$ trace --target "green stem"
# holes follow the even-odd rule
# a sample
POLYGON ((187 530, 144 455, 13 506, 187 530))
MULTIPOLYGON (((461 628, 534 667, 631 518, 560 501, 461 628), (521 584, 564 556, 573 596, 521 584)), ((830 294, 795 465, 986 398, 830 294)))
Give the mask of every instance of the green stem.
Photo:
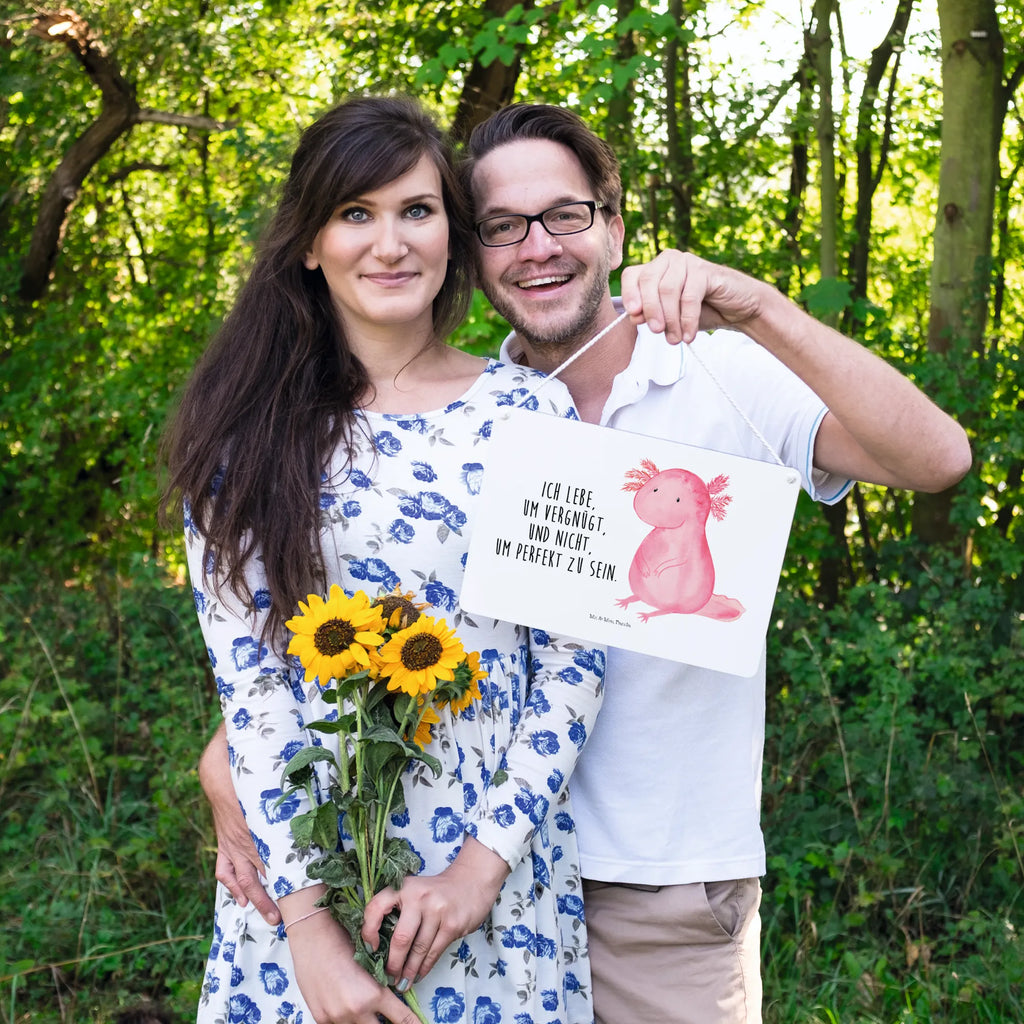
POLYGON ((410 987, 403 995, 403 999, 410 1008, 416 1015, 419 1020, 425 1024, 431 1024, 423 1012, 415 993, 414 988, 410 987))
MULTIPOLYGON (((352 831, 354 845, 356 850, 363 893, 364 906, 374 896, 374 891, 368 858, 368 848, 370 844, 370 837, 367 825, 365 810, 361 805, 360 795, 357 791, 353 811, 358 807, 360 811, 353 823, 356 827, 352 831)), ((355 782, 357 790, 364 771, 362 745, 364 723, 362 691, 354 696, 356 712, 356 735, 354 747, 355 769, 355 782)))

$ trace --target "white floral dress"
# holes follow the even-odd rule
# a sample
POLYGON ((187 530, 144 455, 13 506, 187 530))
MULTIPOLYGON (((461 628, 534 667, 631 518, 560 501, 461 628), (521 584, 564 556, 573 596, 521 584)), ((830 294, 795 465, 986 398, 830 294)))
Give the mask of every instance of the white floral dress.
MULTIPOLYGON (((546 385, 542 398, 527 397, 538 378, 529 371, 491 361, 463 398, 436 412, 409 416, 361 414, 356 454, 349 472, 340 457, 323 483, 320 498, 323 548, 330 582, 371 596, 400 584, 455 627, 467 650, 478 651, 489 678, 481 682, 482 700, 455 719, 445 709, 429 749, 444 766, 440 778, 420 764, 405 775, 406 811, 392 819, 393 833, 407 838, 429 874, 442 872, 471 833, 513 867, 489 918, 476 932, 453 944, 414 990, 427 1017, 440 1024, 588 1024, 593 1018, 577 851, 566 783, 600 706, 604 650, 505 622, 481 621, 461 610, 458 599, 493 419, 520 401, 554 415, 576 416, 561 384, 546 385)), ((267 867, 267 891, 277 898, 310 883, 304 870, 311 857, 292 843, 288 819, 306 807, 298 795, 279 804, 281 768, 302 745, 335 739, 303 729, 305 723, 333 714, 295 660, 280 658, 257 641, 270 600, 256 573, 251 576, 254 604, 246 609, 229 594, 215 594, 202 574, 203 540, 186 514, 186 535, 195 596, 226 719, 234 784, 253 837, 267 867)), ((286 935, 218 887, 215 930, 197 1017, 204 1024, 314 1024, 297 987, 286 935)))

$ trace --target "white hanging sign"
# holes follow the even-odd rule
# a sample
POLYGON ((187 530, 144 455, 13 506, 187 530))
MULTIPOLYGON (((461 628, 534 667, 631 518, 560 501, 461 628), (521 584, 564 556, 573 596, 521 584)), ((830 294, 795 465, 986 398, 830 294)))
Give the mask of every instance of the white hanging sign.
POLYGON ((461 598, 462 608, 473 617, 489 616, 616 647, 743 676, 755 673, 764 643, 799 488, 799 475, 791 468, 517 409, 494 423, 461 598))

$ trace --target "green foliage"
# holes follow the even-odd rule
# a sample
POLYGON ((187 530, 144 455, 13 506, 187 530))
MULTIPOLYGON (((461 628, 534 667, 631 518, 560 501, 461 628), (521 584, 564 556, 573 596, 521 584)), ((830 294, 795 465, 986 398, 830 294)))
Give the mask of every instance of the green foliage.
POLYGON ((202 739, 212 728, 212 683, 195 640, 195 616, 188 591, 168 581, 150 559, 139 556, 98 576, 97 586, 84 586, 19 566, 4 555, 0 574, 6 582, 0 595, 0 921, 0 973, 7 1009, 19 1020, 28 1007, 37 1021, 55 1020, 61 999, 73 1019, 108 1020, 114 1007, 146 995, 177 1002, 183 1011, 195 1005, 212 910, 213 878, 205 804, 201 801, 194 767, 202 739))
MULTIPOLYGON (((989 333, 978 346, 953 338, 945 358, 928 351, 929 279, 939 158, 941 46, 934 31, 914 21, 899 71, 874 203, 867 298, 855 298, 847 279, 820 280, 812 92, 800 89, 801 32, 792 5, 775 5, 791 22, 764 32, 765 3, 688 3, 678 24, 658 4, 520 3, 500 17, 478 2, 273 0, 251 3, 83 0, 75 6, 131 83, 143 110, 217 120, 219 129, 143 119, 113 145, 73 198, 46 296, 30 307, 15 297, 43 191, 61 156, 98 116, 101 95, 64 46, 29 34, 26 12, 5 7, 0 63, 0 529, 0 950, 0 1021, 109 1020, 116 1006, 150 994, 190 1017, 198 995, 213 899, 211 838, 193 769, 213 719, 214 697, 175 537, 157 527, 157 441, 173 399, 236 292, 302 126, 337 98, 353 92, 411 91, 449 120, 473 64, 522 62, 515 98, 568 104, 617 144, 628 188, 625 215, 629 262, 681 240, 674 205, 683 189, 693 211, 688 247, 771 281, 822 317, 849 317, 864 341, 969 427, 977 466, 952 499, 960 554, 921 549, 911 532, 914 495, 861 486, 835 517, 800 501, 770 640, 765 800, 770 873, 765 883, 766 1020, 783 1022, 973 1023, 1023 1019, 1021 929, 1021 662, 1024 435, 1019 384, 1024 313, 1020 110, 1007 106, 993 265, 979 279, 996 282, 989 333), (667 55, 674 45, 688 88, 668 111, 667 55), (670 118, 683 134, 692 164, 681 169, 666 148, 670 118)), ((837 80, 841 267, 856 240, 855 111, 864 58, 845 56, 837 80)), ((507 327, 478 293, 456 342, 477 354, 495 354, 507 327)), ((1021 5, 999 4, 1009 80, 1021 52, 1021 5)), ((877 160, 885 112, 879 104, 872 119, 877 160)), ((873 30, 880 42, 892 5, 873 30)))

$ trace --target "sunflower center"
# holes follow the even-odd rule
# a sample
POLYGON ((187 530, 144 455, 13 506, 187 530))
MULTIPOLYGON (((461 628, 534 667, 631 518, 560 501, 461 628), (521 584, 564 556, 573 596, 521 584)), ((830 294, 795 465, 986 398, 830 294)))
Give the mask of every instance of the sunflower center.
POLYGON ((356 631, 348 621, 336 618, 328 620, 317 627, 313 638, 315 647, 321 655, 332 656, 342 653, 354 642, 356 631))
POLYGON ((389 594, 380 598, 374 603, 382 609, 382 617, 387 623, 395 611, 401 611, 401 616, 399 627, 404 629, 413 624, 419 617, 420 611, 411 600, 398 595, 389 594))
POLYGON ((403 645, 401 651, 401 661, 403 666, 410 671, 430 668, 439 662, 444 650, 441 641, 431 634, 421 633, 407 640, 403 645))

